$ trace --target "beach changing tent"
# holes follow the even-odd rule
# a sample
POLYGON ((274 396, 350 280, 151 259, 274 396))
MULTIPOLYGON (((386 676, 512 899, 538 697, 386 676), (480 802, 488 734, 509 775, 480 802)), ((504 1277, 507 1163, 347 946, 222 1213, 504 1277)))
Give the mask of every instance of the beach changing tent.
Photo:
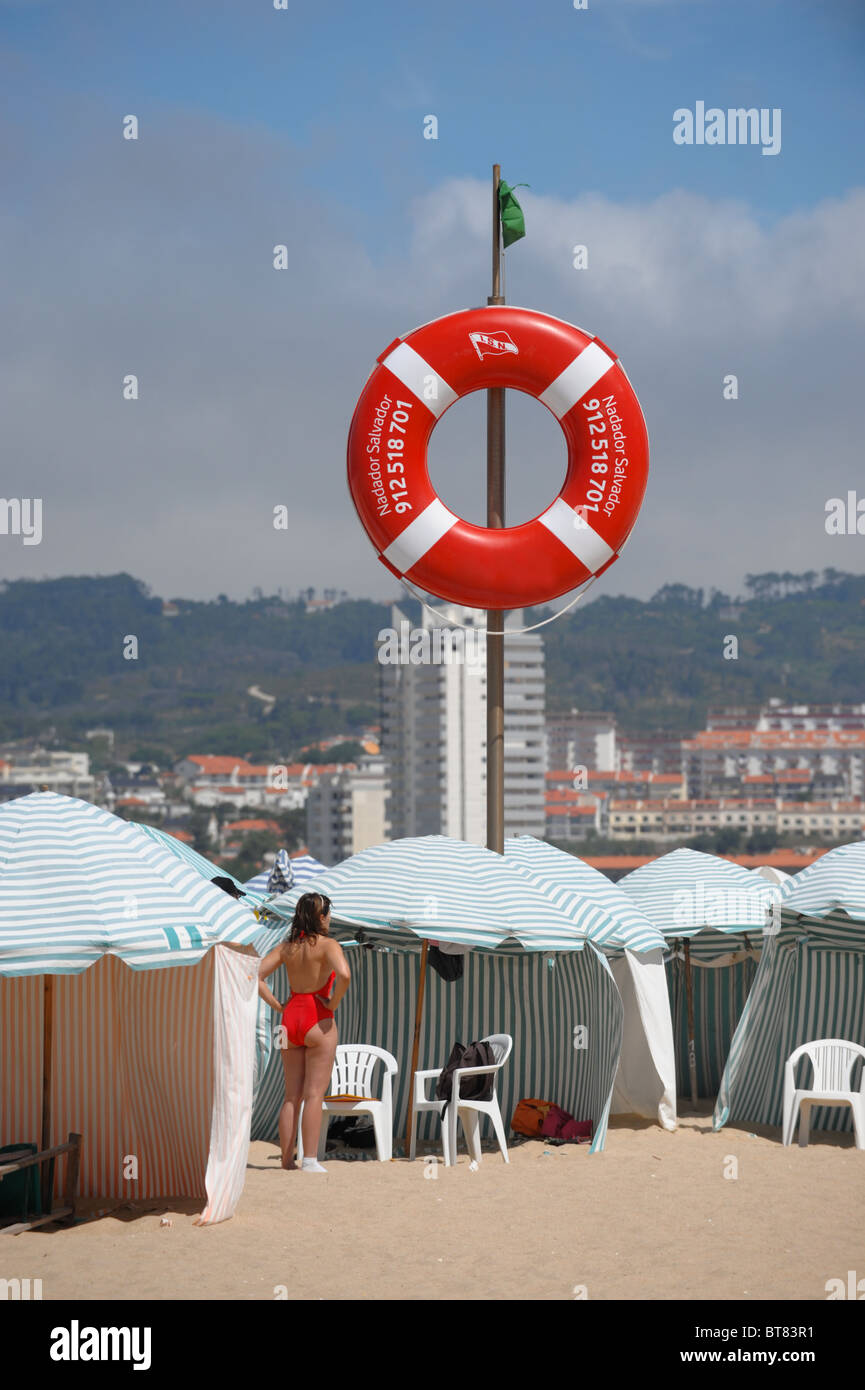
MULTIPOLYGON (((603 1147, 621 1045, 623 1008, 608 962, 589 938, 587 927, 613 937, 618 927, 598 905, 585 902, 582 917, 557 909, 529 870, 487 850, 449 837, 429 836, 372 846, 318 877, 315 888, 331 898, 334 932, 346 945, 353 983, 337 1015, 342 1040, 379 1044, 395 1055, 399 1064, 394 1100, 395 1132, 399 1137, 405 1128, 422 941, 464 950, 464 977, 448 983, 433 970, 427 971, 418 1062, 420 1068, 444 1064, 455 1041, 467 1042, 497 1031, 514 1037, 514 1051, 498 1082, 498 1096, 506 1124, 521 1097, 553 1099, 578 1118, 593 1121, 593 1151, 603 1147)), ((277 1018, 270 1009, 259 1020, 259 1057, 252 1137, 273 1140, 283 1096, 282 1067, 272 1041, 277 1018)), ((269 910, 291 918, 300 887, 269 903, 269 910)), ((256 945, 261 954, 286 933, 264 927, 256 945)), ((435 1137, 430 1114, 419 1120, 419 1139, 435 1137)), ((277 972, 273 987, 279 998, 288 988, 277 972)))
POLYGON ((568 916, 573 911, 583 923, 591 941, 605 954, 622 998, 624 1009, 622 1046, 610 1114, 633 1114, 657 1120, 667 1130, 676 1128, 676 1089, 674 1044, 669 992, 664 966, 664 938, 640 909, 607 877, 577 857, 528 835, 505 840, 505 857, 530 869, 550 900, 568 916), (595 927, 586 910, 593 903, 597 907, 598 923, 595 927))
POLYGON ((231 1217, 243 1188, 249 1139, 257 1004, 257 961, 252 944, 261 928, 248 908, 214 886, 142 829, 84 801, 47 792, 17 798, 0 806, 0 1145, 35 1143, 43 1149, 76 1131, 83 1136, 78 1196, 136 1201, 160 1197, 204 1198, 201 1225, 231 1217), (43 1094, 48 1100, 50 1124, 42 1129, 43 1094), (50 1059, 47 1087, 43 1093, 43 1060, 50 1059))
MULTIPOLYGON (((730 1121, 782 1125, 784 1066, 787 1058, 802 1043, 820 1039, 837 1038, 865 1045, 865 841, 833 849, 783 884, 780 898, 771 906, 758 973, 730 1047, 714 1113, 715 1129, 730 1121)), ((810 1129, 839 1131, 852 1129, 849 1107, 813 1107, 810 1129)), ((805 1058, 799 1064, 799 1085, 807 1085, 810 1069, 805 1058)), ((858 1067, 852 1082, 857 1088, 861 1071, 858 1067)))
POLYGON ((714 1101, 734 1031, 755 978, 767 907, 780 892, 779 886, 723 858, 682 847, 649 862, 620 879, 618 886, 666 938, 669 951, 667 968, 676 1050, 676 1081, 679 1095, 690 1095, 686 983, 684 944, 687 940, 691 967, 697 1095, 714 1101))

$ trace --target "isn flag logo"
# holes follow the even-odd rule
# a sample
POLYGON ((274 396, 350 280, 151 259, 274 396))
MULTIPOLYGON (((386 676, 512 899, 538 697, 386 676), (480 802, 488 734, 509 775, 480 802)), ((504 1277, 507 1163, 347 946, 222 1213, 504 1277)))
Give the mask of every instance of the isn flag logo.
POLYGON ((478 332, 470 332, 469 337, 481 361, 485 355, 502 355, 506 353, 518 354, 518 348, 507 331, 495 331, 489 334, 478 332))

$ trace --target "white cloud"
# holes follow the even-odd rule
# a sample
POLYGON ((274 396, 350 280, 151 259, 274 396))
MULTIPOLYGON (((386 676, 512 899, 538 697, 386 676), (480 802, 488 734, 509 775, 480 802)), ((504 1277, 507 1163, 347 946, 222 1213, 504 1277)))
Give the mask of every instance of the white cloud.
MULTIPOLYGON (((43 495, 45 541, 29 549, 0 537, 0 563, 5 575, 130 570, 164 593, 210 594, 317 584, 388 595, 395 591, 355 518, 344 480, 345 438, 356 398, 378 352, 394 337, 431 318, 485 299, 489 289, 489 188, 478 180, 450 180, 409 208, 405 254, 374 260, 357 240, 354 210, 310 193, 291 147, 265 134, 249 135, 178 112, 176 125, 144 123, 140 142, 122 142, 84 116, 37 179, 21 179, 23 207, 0 223, 2 253, 11 273, 3 307, 2 408, 7 450, 4 495, 43 495), (297 521, 289 535, 271 528, 272 507, 286 501, 297 521), (127 371, 140 374, 141 400, 124 404, 119 383, 127 371), (290 271, 269 268, 275 242, 290 246, 290 271)), ((568 201, 522 189, 529 236, 507 253, 508 299, 581 323, 620 352, 644 407, 652 440, 652 472, 646 503, 625 556, 595 590, 647 593, 669 579, 735 588, 746 570, 829 566, 862 569, 861 538, 830 539, 823 531, 823 500, 862 483, 857 397, 865 298, 865 192, 858 190, 763 227, 746 205, 673 191, 646 203, 618 203, 595 194, 568 201), (722 401, 722 376, 739 375, 740 400, 722 401), (589 245, 589 270, 571 268, 575 243, 589 245)), ((511 412, 509 495, 513 516, 541 509, 556 488, 561 456, 531 407, 511 412)), ((436 452, 436 477, 454 507, 477 499, 484 452, 476 411, 462 405, 440 427, 451 457, 436 452)), ((26 168, 26 149, 10 157, 26 168)))

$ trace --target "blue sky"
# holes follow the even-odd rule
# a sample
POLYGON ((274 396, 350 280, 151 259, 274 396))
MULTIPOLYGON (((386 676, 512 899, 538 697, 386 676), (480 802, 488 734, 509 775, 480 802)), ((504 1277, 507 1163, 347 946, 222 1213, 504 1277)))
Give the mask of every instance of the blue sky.
MULTIPOLYGON (((810 563, 862 570, 861 537, 825 538, 823 499, 858 484, 855 358, 861 355, 865 120, 865 9, 855 1, 590 0, 584 12, 565 2, 327 3, 275 11, 270 0, 151 0, 143 6, 49 0, 0 0, 0 75, 5 129, 4 304, 12 332, 0 357, 0 403, 10 427, 5 495, 44 489, 47 525, 42 547, 0 546, 3 575, 132 569, 161 592, 202 593, 335 583, 354 592, 392 593, 347 500, 340 455, 354 402, 375 354, 399 332, 486 296, 489 258, 479 220, 493 159, 511 182, 526 181, 527 240, 508 254, 509 298, 584 324, 620 351, 645 408, 654 452, 648 501, 613 586, 644 593, 669 579, 733 587, 747 570, 810 563), (782 152, 770 158, 754 147, 679 147, 672 140, 674 109, 705 105, 782 109, 782 152), (289 556, 278 550, 266 517, 287 486, 299 517, 289 556), (111 398, 116 377, 138 366, 144 386, 133 417, 111 398), (718 402, 723 371, 743 372, 742 402, 724 414, 718 402), (292 272, 275 281, 268 250, 278 240, 292 245, 292 272), (574 276, 568 248, 590 242, 592 275, 574 276), (813 366, 807 419, 795 366, 804 353, 813 366), (327 519, 338 541, 329 555, 308 541, 327 519), (125 113, 142 121, 136 147, 118 138, 125 113), (826 455, 819 431, 828 412, 836 445, 826 455), (438 117, 439 140, 421 138, 425 115, 438 117), (52 381, 53 410, 44 411, 44 381, 52 381)), ((514 509, 525 517, 541 509, 527 476, 554 495, 564 462, 558 435, 516 403, 512 428, 514 509)), ((481 416, 465 401, 437 426, 434 478, 451 506, 478 511, 480 483, 472 466, 481 416)))
POLYGON ((275 12, 268 0, 217 3, 151 0, 143 8, 80 0, 74 5, 45 2, 0 5, 5 50, 21 59, 20 83, 9 73, 8 103, 39 106, 72 90, 111 108, 147 112, 177 105, 282 135, 306 157, 309 183, 328 195, 350 199, 368 222, 371 249, 403 211, 406 200, 445 176, 483 176, 495 156, 509 173, 546 193, 568 196, 594 189, 617 199, 640 198, 680 186, 701 193, 747 197, 766 218, 845 191, 861 168, 865 117, 865 8, 855 0, 740 0, 729 3, 678 0, 589 0, 588 11, 575 11, 566 1, 438 0, 433 4, 333 2, 275 12), (784 137, 782 157, 742 160, 735 149, 714 148, 711 161, 671 143, 672 111, 701 99, 708 105, 782 108, 784 137), (418 121, 429 112, 439 115, 440 139, 417 144, 418 121))

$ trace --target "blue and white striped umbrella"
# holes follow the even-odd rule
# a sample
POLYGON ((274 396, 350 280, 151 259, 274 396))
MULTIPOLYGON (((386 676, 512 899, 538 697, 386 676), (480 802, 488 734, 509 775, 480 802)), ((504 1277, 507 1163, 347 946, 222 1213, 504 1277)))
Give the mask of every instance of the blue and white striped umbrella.
POLYGON ((760 933, 768 921, 772 903, 780 894, 781 888, 727 860, 687 848, 680 848, 643 865, 622 878, 618 886, 666 938, 691 938, 708 929, 723 933, 760 933))
MULTIPOLYGON (((314 889, 330 897, 335 926, 363 928, 368 939, 392 940, 395 934, 410 942, 412 937, 452 942, 471 948, 495 950, 573 951, 600 937, 615 938, 621 927, 597 902, 570 903, 567 913, 552 901, 538 877, 522 864, 477 846, 442 835, 402 839, 366 849, 317 877, 314 889)), ((290 918, 304 888, 298 886, 268 904, 268 911, 290 918)))
POLYGON ((313 878, 326 871, 326 866, 309 854, 289 856, 285 850, 280 850, 275 859, 274 864, 270 869, 263 870, 248 881, 244 886, 247 891, 266 896, 273 891, 269 885, 280 856, 285 855, 291 868, 290 888, 308 883, 313 878))
POLYGON ((134 824, 79 799, 41 791, 0 804, 0 975, 77 974, 107 953, 118 957, 135 970, 196 963, 217 942, 252 944, 261 929, 251 910, 214 886, 134 824))
POLYGON ((504 848, 506 860, 522 865, 532 873, 548 898, 571 919, 578 921, 594 944, 608 951, 628 950, 643 953, 665 947, 665 938, 643 912, 607 877, 577 857, 528 835, 506 839, 504 848))
POLYGON ((865 840, 830 850, 784 883, 781 887, 779 901, 782 939, 806 934, 841 949, 865 950, 865 840))

